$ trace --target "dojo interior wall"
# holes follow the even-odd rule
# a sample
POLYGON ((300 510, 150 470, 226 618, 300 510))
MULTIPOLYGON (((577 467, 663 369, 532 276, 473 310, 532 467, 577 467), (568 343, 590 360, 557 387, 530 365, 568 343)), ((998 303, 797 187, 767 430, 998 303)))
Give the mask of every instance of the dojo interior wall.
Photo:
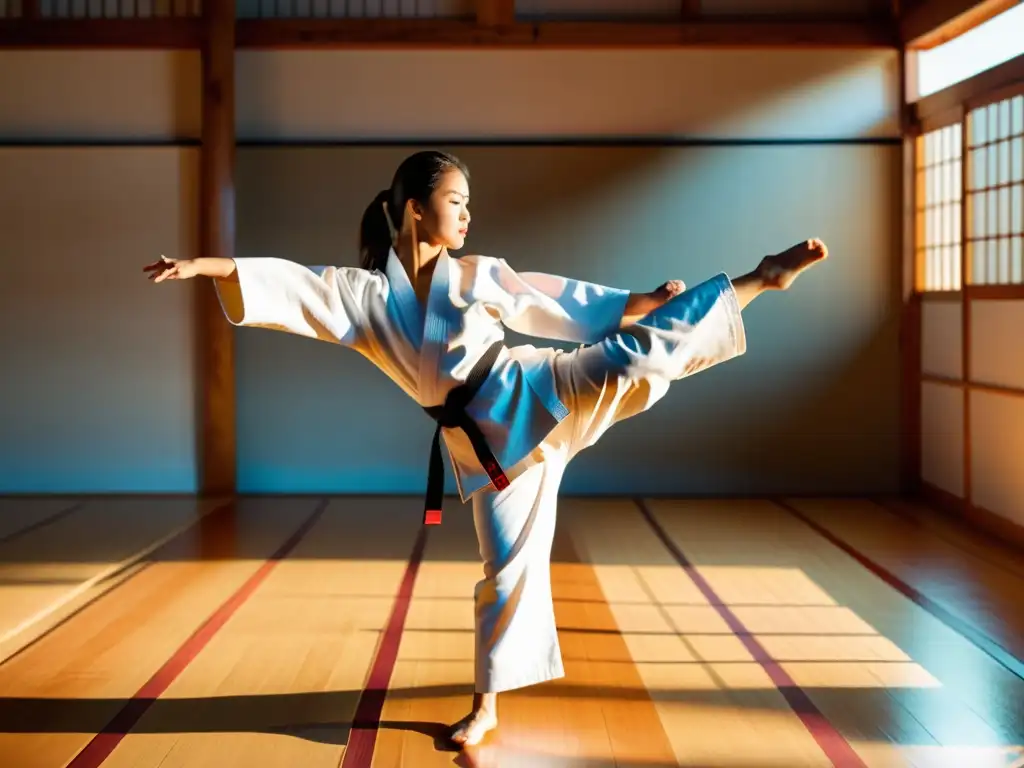
POLYGON ((192 492, 196 486, 196 428, 192 290, 153 291, 139 270, 144 258, 157 254, 193 253, 196 231, 198 150, 173 147, 113 148, 0 148, 0 324, 0 357, 3 361, 0 413, 0 493, 98 492, 192 492))
MULTIPOLYGON (((960 298, 933 298, 926 294, 922 305, 921 366, 924 375, 950 380, 946 383, 935 378, 921 382, 921 473, 923 482, 959 499, 966 499, 972 506, 1024 526, 1024 477, 1021 472, 1021 457, 1024 446, 1024 400, 1019 393, 992 391, 971 387, 966 402, 970 410, 969 431, 965 433, 965 393, 962 385, 955 383, 964 377, 962 312, 965 308, 960 298), (970 473, 969 487, 965 480, 965 467, 970 473)), ((992 299, 969 299, 969 369, 971 382, 1024 390, 1024 350, 1019 341, 1019 329, 1024 328, 1024 301, 992 299)))
MULTIPOLYGON (((897 54, 877 51, 241 52, 238 58, 237 255, 279 255, 310 263, 354 263, 354 238, 360 212, 415 142, 440 143, 462 154, 474 170, 472 250, 501 254, 522 269, 542 269, 644 291, 673 276, 694 283, 721 270, 737 275, 767 252, 813 234, 827 239, 836 257, 789 296, 765 296, 748 311, 748 355, 674 387, 656 411, 616 427, 568 472, 568 493, 807 493, 892 491, 897 487, 899 430, 899 174, 897 54), (577 140, 624 136, 651 140, 650 146, 581 146, 577 140), (442 87, 409 95, 403 86, 410 72, 442 87), (406 141, 402 146, 360 146, 359 141, 406 141), (679 137, 707 140, 706 145, 675 146, 679 137)), ((193 492, 195 399, 190 285, 150 286, 138 269, 151 256, 195 252, 196 141, 199 133, 198 58, 189 52, 0 52, 0 212, 4 259, 17 265, 0 287, 0 315, 10 331, 0 343, 14 374, 4 376, 0 488, 4 492, 125 491, 193 492), (52 141, 66 146, 12 146, 20 141, 52 141)), ((412 402, 354 353, 280 334, 242 329, 237 336, 239 490, 283 492, 422 491, 430 425, 412 402)))

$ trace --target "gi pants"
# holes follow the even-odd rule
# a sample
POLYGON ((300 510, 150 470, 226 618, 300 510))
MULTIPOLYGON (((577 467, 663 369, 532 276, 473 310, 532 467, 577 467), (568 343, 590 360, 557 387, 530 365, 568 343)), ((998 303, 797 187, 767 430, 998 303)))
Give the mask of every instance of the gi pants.
POLYGON ((581 451, 594 444, 613 424, 646 410, 663 397, 672 382, 744 353, 745 335, 739 304, 730 280, 721 274, 680 294, 633 325, 616 332, 595 344, 556 354, 553 361, 560 399, 571 412, 537 449, 543 459, 520 474, 503 491, 482 491, 473 496, 473 514, 485 574, 475 589, 476 664, 475 687, 477 692, 501 692, 565 676, 555 623, 550 578, 550 558, 555 527, 558 490, 567 465, 581 451))

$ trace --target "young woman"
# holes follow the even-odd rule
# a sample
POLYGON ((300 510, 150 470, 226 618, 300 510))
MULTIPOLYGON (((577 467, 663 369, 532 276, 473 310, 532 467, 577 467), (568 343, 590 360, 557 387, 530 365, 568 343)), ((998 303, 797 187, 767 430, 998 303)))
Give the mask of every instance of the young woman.
POLYGON ((411 155, 397 169, 390 188, 380 192, 364 213, 361 226, 361 267, 308 267, 279 258, 161 260, 144 268, 155 282, 204 276, 214 279, 226 317, 235 325, 275 329, 347 346, 365 355, 432 416, 439 425, 431 455, 425 522, 439 522, 443 477, 438 435, 443 433, 463 503, 471 498, 484 573, 475 590, 475 694, 471 712, 451 728, 455 744, 474 745, 497 724, 497 693, 564 676, 549 581, 558 488, 568 462, 616 423, 646 410, 664 396, 671 382, 743 354, 746 346, 741 310, 763 291, 787 289, 801 272, 828 255, 820 240, 809 240, 761 260, 751 272, 732 281, 722 273, 688 290, 677 280, 640 294, 548 274, 515 272, 503 259, 486 256, 452 257, 449 252, 463 248, 469 225, 469 171, 456 157, 432 150, 411 155), (572 351, 503 344, 503 325, 528 335, 579 343, 572 351))

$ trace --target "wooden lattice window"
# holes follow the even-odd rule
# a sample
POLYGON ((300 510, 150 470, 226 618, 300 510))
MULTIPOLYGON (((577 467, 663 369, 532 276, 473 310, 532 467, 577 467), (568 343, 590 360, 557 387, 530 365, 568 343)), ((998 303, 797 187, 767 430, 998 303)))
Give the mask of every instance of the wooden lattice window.
POLYGON ((967 256, 970 267, 969 280, 972 284, 1024 284, 1024 96, 1018 95, 969 111, 967 118, 968 158, 967 191, 967 256))
POLYGON ((916 162, 916 240, 917 288, 923 291, 953 291, 961 289, 962 279, 961 271, 962 129, 959 122, 923 134, 917 139, 916 162))

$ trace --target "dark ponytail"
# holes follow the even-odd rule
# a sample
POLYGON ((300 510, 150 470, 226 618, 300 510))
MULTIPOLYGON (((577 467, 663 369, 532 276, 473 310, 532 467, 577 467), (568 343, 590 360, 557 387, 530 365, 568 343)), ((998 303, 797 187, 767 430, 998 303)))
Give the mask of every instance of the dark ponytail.
POLYGON ((469 180, 468 169, 462 161, 450 154, 434 150, 416 152, 406 158, 396 170, 390 188, 380 191, 364 212, 361 223, 359 248, 361 265, 364 269, 384 271, 392 244, 392 228, 399 233, 402 229, 404 213, 408 200, 414 200, 425 207, 444 175, 451 170, 458 170, 469 180), (389 227, 388 214, 392 217, 389 227))
POLYGON ((391 233, 384 206, 386 202, 391 211, 390 190, 382 190, 375 198, 366 209, 362 217, 360 232, 360 265, 363 269, 384 271, 392 241, 391 233))

